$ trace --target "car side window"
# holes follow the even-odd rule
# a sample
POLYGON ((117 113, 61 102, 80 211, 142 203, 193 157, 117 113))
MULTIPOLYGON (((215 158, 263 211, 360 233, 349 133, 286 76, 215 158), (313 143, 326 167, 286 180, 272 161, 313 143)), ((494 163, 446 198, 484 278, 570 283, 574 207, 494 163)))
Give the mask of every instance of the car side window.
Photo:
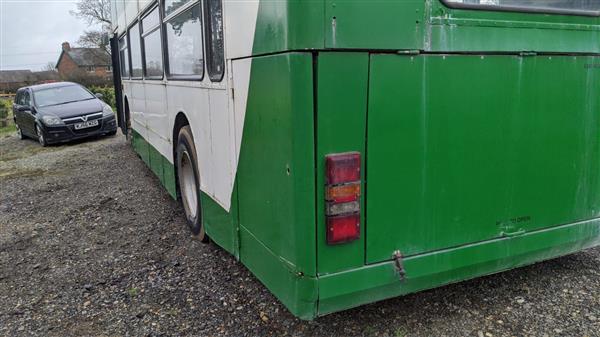
POLYGON ((22 97, 23 96, 22 93, 23 93, 21 90, 19 93, 18 91, 15 97, 14 103, 17 105, 21 105, 22 97))
POLYGON ((22 99, 22 103, 21 105, 27 106, 31 106, 31 99, 30 95, 28 91, 25 91, 23 94, 22 99))

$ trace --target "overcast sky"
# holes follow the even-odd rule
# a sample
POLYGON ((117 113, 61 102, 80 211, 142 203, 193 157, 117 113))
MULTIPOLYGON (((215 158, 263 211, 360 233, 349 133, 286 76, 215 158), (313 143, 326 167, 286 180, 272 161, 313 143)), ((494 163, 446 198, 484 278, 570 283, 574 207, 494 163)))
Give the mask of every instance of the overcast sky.
POLYGON ((97 27, 88 27, 87 23, 70 15, 69 11, 75 9, 76 0, 0 0, 0 70, 28 69, 39 70, 50 62, 56 63, 60 53, 62 42, 69 41, 73 47, 84 30, 90 30, 97 27))

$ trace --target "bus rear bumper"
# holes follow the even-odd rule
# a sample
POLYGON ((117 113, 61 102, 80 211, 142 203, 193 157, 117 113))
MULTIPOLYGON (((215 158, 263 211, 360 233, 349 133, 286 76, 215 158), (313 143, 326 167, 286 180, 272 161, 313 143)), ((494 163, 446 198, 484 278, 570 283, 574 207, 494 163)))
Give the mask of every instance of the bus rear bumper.
POLYGON ((526 233, 519 236, 501 238, 406 258, 404 260, 405 278, 401 281, 392 260, 330 275, 318 276, 318 294, 317 317, 334 312, 381 300, 437 287, 503 271, 574 253, 600 244, 600 218, 526 233))

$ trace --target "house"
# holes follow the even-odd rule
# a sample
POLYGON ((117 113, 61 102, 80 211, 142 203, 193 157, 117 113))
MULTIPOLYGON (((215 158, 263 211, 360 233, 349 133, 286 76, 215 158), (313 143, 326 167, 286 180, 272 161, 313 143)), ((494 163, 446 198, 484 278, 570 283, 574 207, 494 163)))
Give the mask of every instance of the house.
POLYGON ((30 70, 2 70, 0 73, 0 92, 13 93, 19 88, 30 85, 48 83, 59 81, 62 80, 56 71, 43 71, 33 72, 30 70))
POLYGON ((57 62, 56 67, 61 77, 67 79, 85 74, 108 78, 112 76, 111 56, 107 52, 100 48, 72 48, 68 42, 64 42, 62 45, 62 51, 57 62))
POLYGON ((58 71, 47 70, 43 71, 33 72, 33 75, 36 82, 36 84, 40 84, 56 82, 61 80, 58 71))
POLYGON ((24 86, 29 85, 31 82, 35 81, 33 73, 31 70, 0 70, 0 91, 5 92, 13 92, 17 89, 24 86))

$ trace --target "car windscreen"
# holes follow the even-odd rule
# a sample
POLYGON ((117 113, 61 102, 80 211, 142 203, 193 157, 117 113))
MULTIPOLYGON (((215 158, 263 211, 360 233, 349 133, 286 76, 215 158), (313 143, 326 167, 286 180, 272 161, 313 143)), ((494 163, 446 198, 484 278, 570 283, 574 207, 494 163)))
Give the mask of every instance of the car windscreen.
POLYGON ((66 86, 43 89, 34 91, 34 99, 37 106, 42 107, 63 104, 92 99, 96 98, 91 93, 82 87, 77 85, 72 85, 70 86, 66 86))

